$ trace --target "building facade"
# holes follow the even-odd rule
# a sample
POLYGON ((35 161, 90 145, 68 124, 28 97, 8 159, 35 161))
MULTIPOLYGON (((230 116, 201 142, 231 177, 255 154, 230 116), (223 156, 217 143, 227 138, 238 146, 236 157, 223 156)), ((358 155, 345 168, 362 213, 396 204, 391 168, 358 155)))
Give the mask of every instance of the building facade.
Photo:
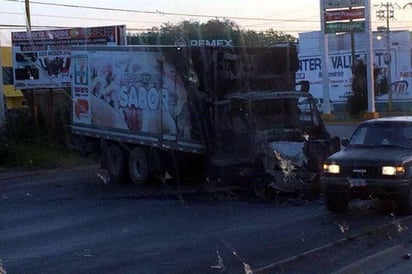
POLYGON ((0 57, 2 62, 3 84, 3 90, 5 98, 5 102, 7 109, 11 109, 23 107, 25 106, 25 102, 23 94, 20 90, 15 89, 13 79, 12 53, 12 47, 1 47, 0 50, 1 55, 0 57))
MULTIPOLYGON (((380 82, 385 81, 391 82, 392 100, 394 104, 400 110, 406 110, 405 107, 409 107, 412 112, 412 105, 406 102, 412 102, 412 40, 410 31, 395 31, 387 32, 385 30, 373 32, 373 42, 374 68, 377 73, 375 80, 375 101, 378 111, 386 106, 389 99, 389 89, 380 89, 380 82), (387 54, 389 49, 390 55, 387 54)), ((352 80, 352 57, 351 36, 348 32, 344 34, 329 34, 327 38, 329 55, 328 58, 328 74, 330 85, 329 90, 330 98, 336 109, 345 104, 348 95, 352 94, 351 86, 352 80)), ((296 75, 297 81, 308 80, 311 85, 310 92, 317 98, 323 98, 322 63, 322 56, 320 51, 323 40, 321 32, 317 31, 299 34, 299 70, 296 75)), ((356 33, 354 36, 354 53, 357 60, 366 60, 367 37, 366 33, 356 33)))

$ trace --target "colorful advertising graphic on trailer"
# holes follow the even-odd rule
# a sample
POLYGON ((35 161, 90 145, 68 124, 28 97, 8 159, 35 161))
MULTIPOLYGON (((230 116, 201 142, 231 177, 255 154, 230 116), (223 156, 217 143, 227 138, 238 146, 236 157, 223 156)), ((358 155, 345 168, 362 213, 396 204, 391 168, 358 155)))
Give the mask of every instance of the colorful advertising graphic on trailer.
POLYGON ((13 67, 14 83, 16 88, 23 89, 48 88, 58 88, 70 86, 70 66, 71 62, 70 47, 77 45, 125 45, 125 26, 105 26, 103 27, 60 29, 25 32, 12 32, 13 67))
POLYGON ((90 51, 72 51, 74 63, 74 75, 73 79, 74 99, 73 122, 108 128, 114 128, 141 133, 158 134, 173 136, 189 137, 191 126, 188 113, 187 92, 176 68, 166 61, 161 52, 148 50, 122 51, 100 51, 96 52, 90 51))

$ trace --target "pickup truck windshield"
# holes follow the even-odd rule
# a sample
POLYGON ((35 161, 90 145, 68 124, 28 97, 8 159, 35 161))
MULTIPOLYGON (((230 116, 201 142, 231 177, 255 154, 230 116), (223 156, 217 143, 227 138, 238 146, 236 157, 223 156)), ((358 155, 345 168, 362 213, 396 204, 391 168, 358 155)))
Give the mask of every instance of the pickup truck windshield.
POLYGON ((362 126, 357 129, 354 133, 350 141, 350 145, 363 145, 372 146, 389 145, 393 145, 405 147, 412 147, 412 126, 406 125, 401 123, 397 124, 391 123, 392 124, 380 123, 375 124, 371 124, 362 126))
POLYGON ((299 110, 296 98, 284 98, 280 99, 272 99, 256 100, 251 103, 251 108, 253 115, 253 119, 257 130, 268 130, 276 128, 295 128, 299 127, 299 110))

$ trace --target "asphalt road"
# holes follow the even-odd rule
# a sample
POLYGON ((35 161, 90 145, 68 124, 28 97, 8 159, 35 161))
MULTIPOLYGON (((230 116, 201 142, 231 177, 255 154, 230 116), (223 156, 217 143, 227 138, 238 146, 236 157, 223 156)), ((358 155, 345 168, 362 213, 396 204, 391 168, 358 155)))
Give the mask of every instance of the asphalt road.
MULTIPOLYGON (((336 215, 326 212, 320 199, 309 200, 282 197, 270 202, 260 202, 238 193, 222 192, 212 186, 201 190, 198 186, 174 186, 140 187, 129 185, 120 186, 107 183, 104 173, 96 167, 87 167, 83 169, 42 171, 31 173, 0 173, 0 272, 15 273, 249 273, 248 268, 258 272, 267 266, 317 248, 327 246, 340 240, 353 237, 378 226, 395 222, 400 219, 372 202, 352 204, 345 215, 336 215)), ((379 250, 377 245, 328 264, 311 265, 311 269, 301 265, 296 271, 300 273, 328 273, 379 250)))

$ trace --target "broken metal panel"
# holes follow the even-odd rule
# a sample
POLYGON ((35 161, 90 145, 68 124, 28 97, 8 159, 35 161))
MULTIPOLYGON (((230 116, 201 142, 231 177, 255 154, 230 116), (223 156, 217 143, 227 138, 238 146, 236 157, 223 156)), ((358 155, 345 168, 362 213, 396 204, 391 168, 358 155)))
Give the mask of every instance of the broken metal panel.
POLYGON ((276 141, 278 142, 274 142, 270 143, 270 147, 273 149, 275 156, 276 159, 280 161, 284 158, 289 160, 293 165, 301 167, 303 166, 304 162, 306 162, 306 158, 304 152, 303 154, 304 143, 302 142, 276 141))

